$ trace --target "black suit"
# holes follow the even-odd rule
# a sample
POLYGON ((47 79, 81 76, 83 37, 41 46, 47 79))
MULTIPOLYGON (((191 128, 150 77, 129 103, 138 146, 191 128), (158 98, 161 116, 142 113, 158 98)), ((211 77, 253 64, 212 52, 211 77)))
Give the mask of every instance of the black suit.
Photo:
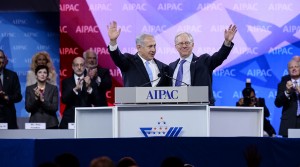
POLYGON ((66 105, 61 122, 59 126, 59 127, 63 129, 67 129, 68 127, 68 123, 74 123, 75 119, 75 107, 91 107, 93 103, 94 104, 97 97, 97 90, 94 86, 91 94, 87 93, 85 82, 84 83, 82 87, 82 90, 77 93, 79 94, 77 94, 73 91, 73 87, 74 89, 76 85, 75 81, 74 76, 73 74, 71 77, 67 78, 62 81, 62 95, 61 93, 62 102, 66 105))
POLYGON ((281 81, 278 85, 277 94, 275 101, 276 108, 277 107, 283 107, 282 109, 282 113, 280 125, 279 134, 285 137, 289 136, 288 135, 288 129, 291 128, 300 128, 300 118, 298 117, 297 116, 297 97, 296 92, 292 92, 289 98, 285 95, 286 85, 287 81, 291 80, 291 78, 289 75, 285 75, 287 76, 282 77, 281 81))
MULTIPOLYGON (((233 44, 229 47, 222 45, 222 46, 219 51, 215 53, 211 56, 208 54, 204 54, 198 57, 193 54, 192 63, 191 61, 190 68, 191 82, 191 86, 208 86, 209 92, 209 101, 211 105, 213 105, 215 101, 214 96, 213 98, 212 83, 212 73, 214 69, 223 63, 223 62, 228 56, 234 44, 232 43, 233 44)), ((172 77, 177 65, 178 64, 180 59, 177 59, 177 60, 171 63, 170 62, 169 68, 170 66, 170 73, 172 77)))
POLYGON ((8 129, 17 129, 18 127, 16 117, 16 111, 14 103, 19 103, 22 99, 21 89, 19 79, 16 73, 12 71, 7 69, 3 69, 3 90, 9 98, 8 102, 1 97, 0 98, 0 122, 4 123, 8 123, 8 129))
POLYGON ((96 82, 96 77, 92 80, 92 84, 93 82, 95 88, 97 88, 97 97, 94 106, 107 106, 106 92, 111 88, 112 84, 112 78, 110 74, 108 69, 103 68, 99 67, 97 67, 97 75, 101 78, 101 82, 99 83, 96 82))
MULTIPOLYGON (((114 62, 120 69, 121 70, 124 84, 125 87, 134 87, 138 86, 151 87, 150 79, 148 75, 145 67, 142 60, 137 54, 133 55, 128 53, 122 54, 119 49, 118 47, 115 51, 111 51, 108 49, 112 59, 114 62)), ((170 79, 168 78, 164 75, 162 74, 168 74, 169 70, 169 67, 165 64, 155 59, 154 60, 158 68, 161 75, 160 82, 156 85, 159 86, 170 86, 170 79)))

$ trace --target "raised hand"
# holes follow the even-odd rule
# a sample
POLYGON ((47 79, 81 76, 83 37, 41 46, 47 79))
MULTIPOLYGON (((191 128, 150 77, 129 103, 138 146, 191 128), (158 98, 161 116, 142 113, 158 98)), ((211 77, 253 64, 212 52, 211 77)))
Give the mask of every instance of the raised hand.
POLYGON ((236 25, 230 25, 227 31, 226 28, 224 32, 225 43, 230 44, 231 44, 231 42, 233 39, 237 31, 237 29, 236 25))
POLYGON ((96 78, 98 76, 97 73, 97 68, 89 68, 88 72, 88 76, 92 79, 96 78))
POLYGON ((287 81, 286 85, 286 89, 287 93, 291 93, 293 90, 293 85, 292 81, 287 81))
POLYGON ((109 22, 111 23, 107 26, 109 38, 110 38, 110 44, 112 45, 116 45, 117 41, 118 36, 119 37, 121 31, 120 27, 118 30, 117 27, 117 22, 115 21, 111 22, 109 22))
POLYGON ((86 84, 86 88, 89 88, 91 84, 91 78, 89 76, 85 76, 84 79, 84 80, 86 84))

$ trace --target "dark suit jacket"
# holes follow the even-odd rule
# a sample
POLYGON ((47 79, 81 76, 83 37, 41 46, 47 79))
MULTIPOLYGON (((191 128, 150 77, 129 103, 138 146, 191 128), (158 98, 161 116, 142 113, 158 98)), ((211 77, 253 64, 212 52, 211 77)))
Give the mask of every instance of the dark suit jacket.
MULTIPOLYGON (((214 69, 223 63, 223 62, 228 56, 234 44, 232 43, 231 47, 228 47, 224 45, 223 44, 219 51, 215 53, 211 56, 208 54, 204 54, 198 57, 194 55, 193 56, 192 61, 190 67, 191 82, 191 86, 208 86, 209 92, 209 100, 211 105, 213 105, 215 101, 214 96, 213 98, 212 83, 212 73, 214 69)), ((177 65, 178 64, 180 59, 177 59, 177 60, 169 64, 170 70, 170 75, 173 76, 173 74, 177 65)))
POLYGON ((7 101, 1 98, 0 99, 0 122, 3 122, 8 123, 8 128, 11 129, 16 129, 18 128, 16 116, 16 111, 14 103, 17 103, 21 101, 22 99, 21 89, 19 79, 16 73, 12 71, 7 69, 3 69, 3 90, 9 98, 9 100, 7 101))
POLYGON ((34 90, 37 86, 37 84, 31 85, 26 87, 25 102, 25 108, 31 115, 29 121, 29 122, 42 123, 46 123, 46 128, 57 127, 58 127, 58 121, 56 113, 58 109, 58 88, 54 85, 52 85, 48 83, 47 82, 45 88, 44 93, 44 97, 45 101, 43 102, 40 101, 35 99, 35 95, 34 90))
MULTIPOLYGON (((116 51, 111 51, 108 49, 111 56, 114 62, 120 69, 121 70, 124 84, 125 87, 134 87, 138 86, 151 87, 151 83, 145 67, 142 60, 137 54, 133 55, 132 55, 128 53, 122 54, 119 49, 114 50, 116 51)), ((162 74, 168 74, 169 70, 169 67, 165 64, 155 59, 154 60, 158 67, 161 77, 159 82, 156 86, 170 86, 170 79, 168 78, 164 75, 162 74)))
POLYGON ((290 96, 290 98, 287 98, 285 94, 286 86, 287 81, 291 80, 290 76, 288 75, 283 77, 282 77, 281 81, 278 85, 277 91, 277 95, 275 100, 275 104, 277 108, 283 107, 282 110, 281 122, 280 125, 279 134, 285 137, 289 136, 288 135, 288 129, 291 128, 300 128, 300 127, 296 127, 297 123, 297 115, 296 117, 297 111, 297 96, 295 92, 292 92, 290 96))
POLYGON ((112 78, 110 74, 108 69, 103 68, 99 67, 97 67, 97 73, 101 80, 101 81, 99 85, 96 81, 96 77, 92 80, 92 84, 93 82, 95 88, 97 88, 97 97, 94 106, 107 106, 106 92, 112 87, 112 78))
POLYGON ((76 85, 74 77, 74 75, 70 76, 72 77, 67 78, 62 81, 62 92, 61 96, 62 102, 66 105, 61 122, 59 126, 59 127, 63 129, 67 129, 68 127, 68 123, 74 123, 75 119, 75 107, 91 107, 93 103, 94 104, 97 97, 97 88, 93 87, 92 86, 93 90, 91 94, 87 93, 85 82, 82 87, 82 91, 80 91, 77 95, 73 90, 73 89, 76 85))
MULTIPOLYGON (((269 136, 275 135, 276 134, 275 130, 268 119, 267 119, 270 115, 269 109, 267 107, 265 103, 265 99, 263 98, 257 98, 257 101, 256 106, 258 107, 262 107, 264 108, 264 112, 263 127, 264 131, 268 133, 269 136)), ((236 106, 240 106, 238 102, 236 102, 236 106)), ((241 106, 245 106, 247 105, 243 105, 241 106)))

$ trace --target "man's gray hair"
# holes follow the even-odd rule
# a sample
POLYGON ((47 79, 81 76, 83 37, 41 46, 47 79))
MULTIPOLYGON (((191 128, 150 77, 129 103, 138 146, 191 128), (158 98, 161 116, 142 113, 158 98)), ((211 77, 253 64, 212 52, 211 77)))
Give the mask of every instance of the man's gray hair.
POLYGON ((153 37, 154 39, 154 36, 150 34, 144 34, 146 33, 142 34, 136 37, 136 45, 138 45, 145 46, 145 45, 144 41, 146 37, 153 37))
POLYGON ((98 56, 96 52, 91 48, 83 52, 83 57, 86 61, 87 55, 87 53, 90 52, 95 55, 97 63, 98 63, 98 56))
POLYGON ((193 37, 190 33, 186 32, 180 32, 178 33, 177 33, 174 40, 175 44, 177 44, 177 40, 178 36, 183 35, 181 34, 185 34, 189 37, 189 41, 193 43, 194 43, 193 37))

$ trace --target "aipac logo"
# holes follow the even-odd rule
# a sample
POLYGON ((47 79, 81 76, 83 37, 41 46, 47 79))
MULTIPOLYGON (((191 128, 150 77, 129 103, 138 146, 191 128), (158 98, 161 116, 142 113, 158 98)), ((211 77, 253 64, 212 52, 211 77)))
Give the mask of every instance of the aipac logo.
POLYGON ((143 133, 145 137, 178 137, 178 136, 183 128, 184 127, 168 127, 167 123, 163 119, 163 117, 161 117, 159 121, 158 121, 156 126, 152 127, 141 127, 140 129, 142 133, 143 133))

